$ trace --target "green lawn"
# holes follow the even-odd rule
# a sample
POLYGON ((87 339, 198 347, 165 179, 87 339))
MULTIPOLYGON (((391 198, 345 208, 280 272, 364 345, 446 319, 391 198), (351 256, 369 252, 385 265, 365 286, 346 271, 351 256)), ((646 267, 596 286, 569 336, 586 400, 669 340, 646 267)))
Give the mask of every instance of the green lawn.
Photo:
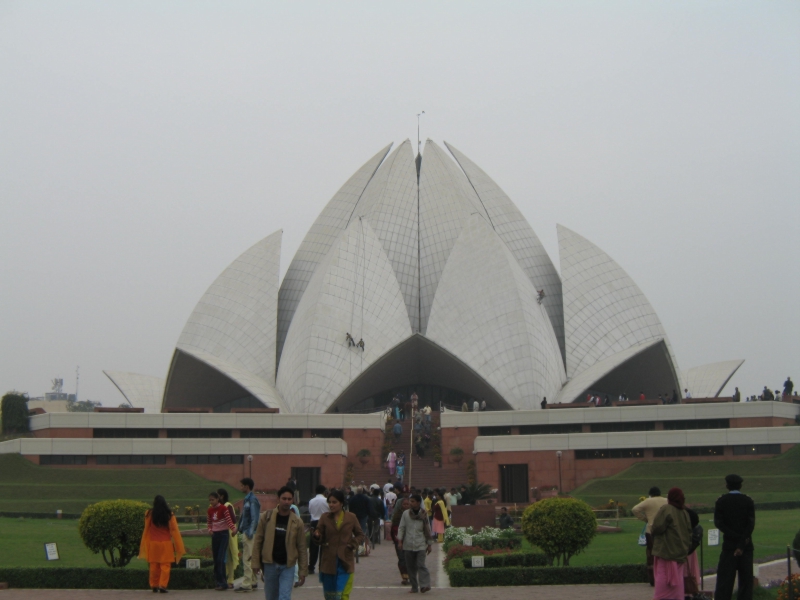
POLYGON ((595 506, 604 505, 611 499, 624 503, 629 507, 635 505, 640 497, 646 495, 649 488, 654 485, 659 486, 664 494, 671 488, 677 486, 683 490, 689 505, 712 505, 725 490, 724 477, 730 473, 737 473, 745 479, 743 490, 757 502, 795 501, 800 499, 800 445, 779 457, 748 460, 695 462, 677 460, 673 461, 639 463, 614 476, 590 481, 569 494, 595 506))
POLYGON ((35 465, 17 454, 0 455, 0 511, 55 513, 59 508, 66 513, 81 513, 88 504, 107 499, 134 499, 151 503, 155 495, 162 494, 171 505, 189 506, 200 505, 203 509, 207 503, 207 495, 211 491, 221 487, 227 488, 233 502, 243 497, 239 491, 219 482, 210 481, 183 469, 99 469, 44 467, 35 465))
MULTIPOLYGON (((78 520, 0 518, 0 538, 3 542, 0 546, 0 565, 7 567, 23 566, 28 567, 38 566, 55 567, 100 567, 105 566, 102 556, 93 554, 85 547, 78 533, 78 520), (61 559, 57 561, 45 561, 44 543, 57 542, 61 559)), ((210 537, 184 537, 184 542, 189 552, 195 551, 201 547, 210 546, 210 537)), ((147 562, 135 559, 128 566, 135 568, 147 568, 147 562)), ((183 529, 195 526, 183 525, 183 529)))
MULTIPOLYGON (((645 562, 645 549, 637 545, 637 539, 642 530, 643 522, 636 520, 625 520, 620 522, 623 533, 604 533, 596 535, 586 551, 572 558, 569 565, 576 566, 614 564, 641 563, 645 562)), ((756 528, 753 538, 755 548, 754 558, 761 559, 778 554, 785 555, 787 545, 791 543, 800 526, 800 509, 779 511, 758 511, 756 517, 756 528)), ((721 546, 711 547, 706 546, 708 533, 704 533, 704 566, 707 568, 716 566, 721 546)), ((713 514, 700 514, 700 522, 706 532, 713 527, 713 514)), ((523 545, 528 548, 527 541, 523 541, 523 545)))

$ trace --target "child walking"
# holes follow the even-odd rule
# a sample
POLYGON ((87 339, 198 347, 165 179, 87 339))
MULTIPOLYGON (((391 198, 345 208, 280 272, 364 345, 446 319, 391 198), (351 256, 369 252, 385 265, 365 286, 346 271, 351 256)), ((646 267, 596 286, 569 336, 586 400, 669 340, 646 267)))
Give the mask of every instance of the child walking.
POLYGON ((170 509, 166 501, 161 495, 157 495, 154 500, 152 509, 146 512, 144 530, 140 544, 139 558, 149 561, 149 582, 153 593, 166 593, 170 575, 171 565, 178 562, 185 553, 185 549, 175 516, 170 509))
POLYGON ((228 590, 227 576, 225 567, 230 537, 230 532, 236 533, 236 527, 230 516, 230 512, 226 506, 220 502, 219 492, 211 492, 209 496, 209 508, 207 514, 207 527, 212 536, 212 552, 214 563, 215 590, 219 591, 228 590))

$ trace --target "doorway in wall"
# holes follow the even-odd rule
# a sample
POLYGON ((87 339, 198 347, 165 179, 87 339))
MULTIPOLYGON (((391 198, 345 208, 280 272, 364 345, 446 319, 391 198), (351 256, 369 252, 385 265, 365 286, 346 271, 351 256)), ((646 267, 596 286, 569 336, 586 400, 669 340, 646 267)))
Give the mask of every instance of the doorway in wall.
POLYGON ((500 465, 501 502, 506 503, 526 503, 529 501, 528 480, 528 464, 512 464, 510 465, 500 465))
POLYGON ((315 490, 321 479, 321 467, 292 467, 291 472, 291 477, 297 481, 297 491, 299 495, 298 505, 307 505, 308 501, 315 496, 315 490))

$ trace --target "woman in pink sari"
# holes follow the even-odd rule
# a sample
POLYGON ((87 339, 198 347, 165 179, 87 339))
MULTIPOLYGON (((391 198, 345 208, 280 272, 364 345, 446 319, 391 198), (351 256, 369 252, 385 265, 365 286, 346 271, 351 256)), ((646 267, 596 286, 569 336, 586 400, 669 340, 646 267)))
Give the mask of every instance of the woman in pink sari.
POLYGON ((387 455, 386 462, 390 475, 394 475, 397 461, 397 456, 393 450, 390 450, 389 454, 387 455))
POLYGON ((655 584, 654 600, 684 600, 684 574, 687 567, 687 557, 692 541, 692 528, 689 515, 685 509, 685 496, 680 488, 671 488, 668 494, 668 503, 660 508, 654 519, 652 527, 655 584))

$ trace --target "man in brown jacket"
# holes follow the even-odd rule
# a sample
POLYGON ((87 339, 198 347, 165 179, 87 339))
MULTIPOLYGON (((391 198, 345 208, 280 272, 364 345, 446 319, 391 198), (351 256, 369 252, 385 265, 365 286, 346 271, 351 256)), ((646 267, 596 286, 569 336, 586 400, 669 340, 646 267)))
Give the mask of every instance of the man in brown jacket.
POLYGON ((299 578, 297 586, 303 586, 308 570, 308 561, 304 523, 290 508, 294 499, 294 491, 289 487, 285 486, 278 491, 278 507, 263 514, 259 521, 254 540, 251 564, 254 571, 264 573, 266 600, 284 600, 290 598, 293 586, 295 565, 299 565, 299 578))

